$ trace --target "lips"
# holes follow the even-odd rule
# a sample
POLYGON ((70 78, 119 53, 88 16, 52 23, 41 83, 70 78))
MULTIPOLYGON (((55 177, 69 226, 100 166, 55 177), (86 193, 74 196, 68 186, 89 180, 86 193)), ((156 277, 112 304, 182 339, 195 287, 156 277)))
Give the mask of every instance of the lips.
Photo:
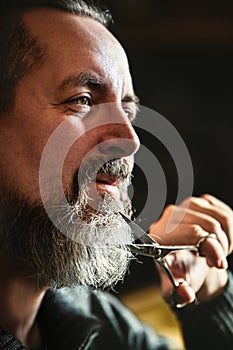
POLYGON ((110 176, 103 174, 97 174, 96 179, 96 183, 105 185, 116 186, 118 185, 118 178, 115 176, 110 176))

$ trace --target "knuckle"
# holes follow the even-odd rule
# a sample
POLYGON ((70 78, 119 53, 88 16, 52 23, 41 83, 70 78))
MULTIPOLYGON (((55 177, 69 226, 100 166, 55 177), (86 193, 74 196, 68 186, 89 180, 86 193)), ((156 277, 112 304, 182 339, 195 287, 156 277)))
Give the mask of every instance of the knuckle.
POLYGON ((232 227, 233 221, 233 217, 231 215, 225 214, 224 213, 222 220, 223 225, 225 229, 227 229, 231 227, 232 227))
POLYGON ((216 220, 211 220, 209 223, 209 231, 212 231, 209 233, 213 233, 211 232, 215 233, 221 231, 219 230, 223 230, 221 228, 221 224, 216 220))
POLYGON ((210 203, 211 203, 214 198, 212 195, 205 193, 201 195, 200 198, 204 199, 210 203))
POLYGON ((214 197, 208 194, 204 194, 199 197, 202 202, 202 204, 204 204, 205 206, 209 206, 208 207, 213 205, 213 201, 212 200, 213 198, 214 197))
POLYGON ((191 230, 195 236, 196 236, 200 237, 203 232, 203 230, 201 226, 197 224, 192 224, 191 226, 191 230))
POLYGON ((182 206, 189 206, 190 204, 190 202, 191 204, 194 197, 190 197, 192 196, 186 198, 179 204, 182 206))
POLYGON ((169 204, 164 210, 164 214, 167 215, 168 213, 168 215, 174 212, 176 207, 175 205, 171 204, 169 204))
POLYGON ((200 197, 205 199, 209 199, 211 196, 209 194, 205 193, 200 196, 200 197))
POLYGON ((204 206, 205 208, 209 203, 209 202, 203 198, 199 197, 190 197, 186 198, 182 203, 182 206, 186 206, 191 208, 195 208, 197 209, 204 206))

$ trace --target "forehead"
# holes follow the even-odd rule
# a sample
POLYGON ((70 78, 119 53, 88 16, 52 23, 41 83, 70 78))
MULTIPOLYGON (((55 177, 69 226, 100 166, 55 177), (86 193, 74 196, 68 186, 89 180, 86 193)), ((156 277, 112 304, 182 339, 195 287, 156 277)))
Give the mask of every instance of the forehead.
POLYGON ((101 24, 90 18, 86 18, 52 9, 39 9, 28 12, 24 16, 24 20, 31 32, 37 39, 40 45, 45 48, 46 54, 45 65, 50 67, 50 73, 54 72, 53 82, 58 78, 63 79, 70 74, 71 70, 83 71, 90 70, 90 73, 94 72, 116 87, 123 84, 126 89, 132 89, 132 84, 126 55, 122 47, 113 35, 101 24))

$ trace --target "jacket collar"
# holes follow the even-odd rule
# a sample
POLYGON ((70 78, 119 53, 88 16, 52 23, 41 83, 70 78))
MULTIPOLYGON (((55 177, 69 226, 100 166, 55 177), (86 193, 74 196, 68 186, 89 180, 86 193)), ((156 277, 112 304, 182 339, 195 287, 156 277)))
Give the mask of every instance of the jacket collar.
POLYGON ((97 336, 102 325, 99 319, 91 315, 89 303, 90 291, 88 294, 88 290, 78 288, 73 291, 55 292, 52 290, 47 291, 38 314, 38 320, 44 340, 49 349, 63 350, 67 349, 72 350, 83 349, 88 349, 94 338, 97 336))

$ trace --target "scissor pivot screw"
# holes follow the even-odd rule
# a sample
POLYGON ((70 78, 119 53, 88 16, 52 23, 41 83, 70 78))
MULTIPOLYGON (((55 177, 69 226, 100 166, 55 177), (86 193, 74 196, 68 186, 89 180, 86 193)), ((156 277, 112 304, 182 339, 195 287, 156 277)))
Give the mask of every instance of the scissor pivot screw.
POLYGON ((162 253, 161 249, 158 249, 154 254, 155 259, 159 258, 160 257, 162 253))

